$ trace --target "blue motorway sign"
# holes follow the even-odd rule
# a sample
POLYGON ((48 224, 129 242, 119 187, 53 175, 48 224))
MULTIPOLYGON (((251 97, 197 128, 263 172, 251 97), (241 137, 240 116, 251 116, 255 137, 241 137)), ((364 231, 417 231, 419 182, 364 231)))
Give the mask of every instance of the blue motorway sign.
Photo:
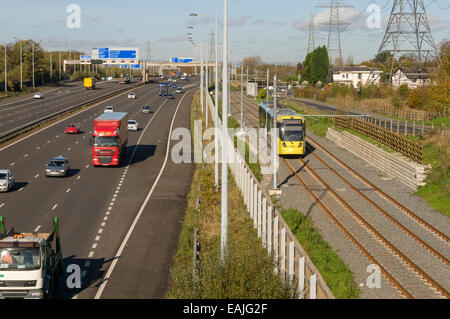
POLYGON ((81 55, 80 58, 80 60, 91 60, 92 56, 91 58, 91 55, 81 55))
POLYGON ((110 54, 109 58, 114 59, 136 59, 137 55, 137 54, 136 50, 110 50, 110 54))
POLYGON ((125 64, 123 64, 119 67, 122 68, 128 68, 129 66, 125 64))
POLYGON ((175 57, 171 57, 170 59, 170 63, 188 63, 193 62, 193 59, 191 58, 183 58, 175 57))
POLYGON ((141 64, 132 64, 131 67, 131 69, 141 69, 141 64))
POLYGON ((108 59, 110 54, 110 52, 109 48, 99 48, 98 51, 98 58, 101 59, 108 59))

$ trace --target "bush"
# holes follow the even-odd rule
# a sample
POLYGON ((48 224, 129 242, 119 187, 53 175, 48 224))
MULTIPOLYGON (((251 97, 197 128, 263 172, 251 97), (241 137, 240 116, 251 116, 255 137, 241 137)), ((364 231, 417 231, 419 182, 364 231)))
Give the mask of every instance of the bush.
POLYGON ((421 88, 419 88, 410 91, 407 101, 408 106, 412 108, 420 109, 424 109, 427 101, 429 97, 425 89, 421 88))
POLYGON ((402 106, 402 102, 401 98, 397 95, 393 95, 391 101, 392 103, 397 109, 401 107, 402 106))
POLYGON ((267 96, 266 89, 263 89, 259 90, 259 91, 257 95, 257 99, 258 101, 262 101, 267 99, 267 96))
POLYGON ((409 88, 407 84, 404 84, 399 87, 399 92, 400 96, 402 99, 406 99, 408 97, 409 93, 409 88))

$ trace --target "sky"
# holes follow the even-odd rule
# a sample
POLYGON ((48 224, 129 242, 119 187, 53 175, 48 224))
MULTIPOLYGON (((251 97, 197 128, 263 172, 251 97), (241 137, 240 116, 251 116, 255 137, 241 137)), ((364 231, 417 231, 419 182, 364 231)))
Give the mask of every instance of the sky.
MULTIPOLYGON (((215 30, 216 0, 69 0, 0 0, 0 44, 12 42, 14 38, 40 40, 46 49, 77 49, 89 54, 92 47, 138 47, 140 51, 140 58, 145 58, 148 41, 150 45, 150 61, 167 61, 172 57, 192 57, 199 61, 200 50, 187 40, 187 32, 192 32, 193 41, 197 44, 203 42, 209 44, 211 35, 215 30), (71 13, 66 10, 71 3, 80 6, 80 28, 69 28, 66 22, 71 13), (196 13, 197 17, 191 17, 189 13, 196 13), (186 28, 193 25, 192 31, 186 28)), ((316 6, 329 4, 331 0, 228 0, 229 13, 229 46, 232 60, 238 63, 245 57, 259 55, 266 63, 295 63, 303 61, 308 49, 309 23, 312 14, 316 25, 315 38, 316 45, 326 45, 328 37, 328 25, 319 25, 328 21, 329 9, 316 6)), ((341 9, 340 14, 342 21, 349 23, 342 27, 341 44, 344 59, 351 55, 356 63, 372 58, 377 52, 383 37, 394 0, 348 0, 343 3, 354 7, 341 9), (372 4, 378 5, 381 10, 381 28, 368 28, 366 21, 370 14, 365 10, 372 4)), ((450 39, 450 0, 424 0, 434 40, 438 44, 445 39, 450 39)), ((219 0, 219 44, 222 38, 223 0, 219 0)))

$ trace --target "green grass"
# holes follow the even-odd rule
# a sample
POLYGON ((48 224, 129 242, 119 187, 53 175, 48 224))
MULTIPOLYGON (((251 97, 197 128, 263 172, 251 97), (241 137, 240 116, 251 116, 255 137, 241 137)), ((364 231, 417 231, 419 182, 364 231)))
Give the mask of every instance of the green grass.
POLYGON ((442 126, 440 125, 444 124, 444 126, 448 128, 450 125, 450 117, 438 117, 440 118, 436 118, 430 121, 425 122, 426 125, 430 125, 432 124, 442 126))
POLYGON ((416 194, 424 199, 429 206, 445 215, 445 216, 450 217, 450 169, 448 149, 448 141, 441 146, 436 143, 427 143, 424 148, 424 163, 433 165, 431 172, 425 181, 427 185, 418 187, 416 194))
POLYGON ((335 297, 338 299, 352 299, 357 298, 361 292, 355 285, 353 274, 336 253, 335 253, 330 246, 315 229, 310 219, 297 210, 290 209, 281 211, 281 214, 291 230, 310 258, 318 270, 335 297))

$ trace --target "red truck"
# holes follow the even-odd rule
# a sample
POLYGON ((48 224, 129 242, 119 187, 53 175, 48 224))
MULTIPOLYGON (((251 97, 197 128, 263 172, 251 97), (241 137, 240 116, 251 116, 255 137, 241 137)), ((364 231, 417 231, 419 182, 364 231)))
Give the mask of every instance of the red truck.
POLYGON ((113 112, 111 113, 104 113, 102 114, 94 120, 94 124, 92 150, 93 166, 119 166, 121 159, 125 156, 128 139, 127 129, 128 123, 128 113, 124 112, 113 112))

